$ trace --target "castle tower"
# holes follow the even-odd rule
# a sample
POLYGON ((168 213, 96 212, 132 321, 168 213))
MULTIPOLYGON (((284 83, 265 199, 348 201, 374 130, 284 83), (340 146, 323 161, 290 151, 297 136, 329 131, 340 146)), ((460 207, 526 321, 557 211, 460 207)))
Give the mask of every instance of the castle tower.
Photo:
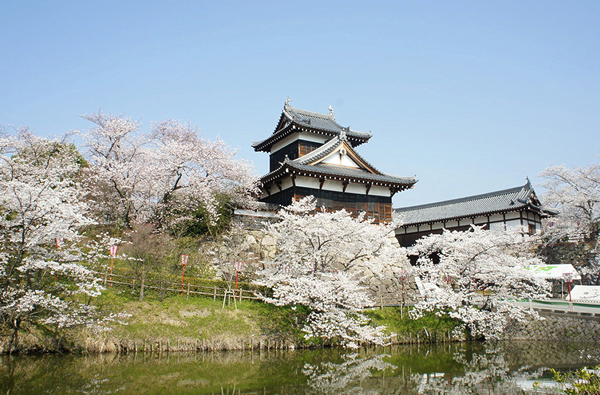
POLYGON ((398 177, 383 173, 378 170, 355 151, 356 147, 369 141, 371 134, 352 130, 337 123, 331 107, 328 114, 315 113, 292 107, 288 98, 273 134, 266 139, 252 144, 255 151, 270 153, 270 172, 261 178, 262 190, 260 201, 273 204, 288 205, 294 200, 311 195, 316 196, 318 206, 331 210, 345 209, 356 215, 363 211, 377 222, 389 222, 392 218, 392 198, 395 193, 411 188, 416 182, 415 177, 398 177))

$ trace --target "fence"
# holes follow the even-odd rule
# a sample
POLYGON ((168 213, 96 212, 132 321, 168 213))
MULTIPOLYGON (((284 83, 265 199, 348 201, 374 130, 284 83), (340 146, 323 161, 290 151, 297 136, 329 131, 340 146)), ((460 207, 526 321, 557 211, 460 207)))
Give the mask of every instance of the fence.
MULTIPOLYGON (((160 292, 179 293, 182 297, 184 293, 189 300, 189 296, 205 296, 212 297, 215 302, 219 298, 223 298, 223 307, 227 303, 233 302, 235 306, 243 300, 252 300, 262 302, 264 301, 255 295, 254 291, 242 288, 236 289, 194 284, 187 282, 182 283, 178 282, 166 281, 159 285, 152 285, 158 280, 150 279, 145 279, 144 284, 144 290, 154 290, 160 292)), ((136 288, 141 286, 139 279, 129 276, 91 271, 95 276, 103 278, 103 283, 104 287, 116 285, 126 288, 131 288, 133 294, 136 288)), ((378 296, 373 298, 373 308, 394 307, 407 307, 415 304, 411 302, 403 303, 401 297, 383 296, 378 296)))
MULTIPOLYGON (((188 299, 191 296, 212 296, 214 301, 223 297, 223 307, 227 301, 229 304, 233 301, 235 305, 243 300, 248 300, 263 301, 259 297, 254 296, 254 292, 250 290, 225 288, 214 286, 199 285, 195 284, 166 281, 158 285, 154 285, 156 280, 146 279, 144 285, 144 290, 155 290, 161 292, 179 293, 181 295, 185 294, 188 299)), ((141 282, 137 279, 133 277, 115 274, 95 272, 91 272, 104 279, 104 287, 109 286, 116 285, 127 288, 131 287, 133 293, 137 287, 141 287, 141 282)))

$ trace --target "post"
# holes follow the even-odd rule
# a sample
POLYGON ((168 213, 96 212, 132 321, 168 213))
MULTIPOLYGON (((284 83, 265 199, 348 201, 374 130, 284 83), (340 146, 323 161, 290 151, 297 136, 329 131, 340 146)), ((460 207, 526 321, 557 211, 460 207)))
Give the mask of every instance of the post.
POLYGON ((243 267, 243 262, 239 261, 237 262, 236 262, 234 267, 236 272, 236 279, 235 286, 234 301, 237 296, 238 283, 239 271, 241 271, 243 267))
POLYGON ((111 263, 110 270, 111 282, 109 283, 109 287, 112 287, 112 277, 113 271, 114 257, 117 255, 118 245, 113 245, 109 247, 109 252, 111 259, 111 263))
MULTIPOLYGON (((189 256, 190 255, 182 254, 180 256, 180 261, 182 265, 182 272, 181 289, 180 296, 184 295, 183 294, 184 284, 184 278, 185 266, 187 265, 189 256)), ((189 296, 189 287, 188 289, 188 298, 189 296)))
POLYGON ((574 274, 570 272, 568 273, 563 273, 563 276, 568 285, 569 301, 569 311, 574 311, 572 298, 571 291, 571 286, 574 276, 574 274))

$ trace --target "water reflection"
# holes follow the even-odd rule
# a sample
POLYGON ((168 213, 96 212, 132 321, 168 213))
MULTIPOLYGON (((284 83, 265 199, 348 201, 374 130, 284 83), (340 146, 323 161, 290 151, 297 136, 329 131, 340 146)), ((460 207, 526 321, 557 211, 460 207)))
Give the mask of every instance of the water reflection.
POLYGON ((72 355, 59 355, 0 357, 0 394, 47 394, 51 393, 72 394, 276 394, 476 394, 515 394, 532 393, 534 379, 550 385, 548 369, 571 370, 600 363, 600 345, 593 343, 572 343, 513 342, 509 343, 476 343, 421 346, 400 346, 352 351, 338 349, 247 352, 105 355, 76 356, 72 355))

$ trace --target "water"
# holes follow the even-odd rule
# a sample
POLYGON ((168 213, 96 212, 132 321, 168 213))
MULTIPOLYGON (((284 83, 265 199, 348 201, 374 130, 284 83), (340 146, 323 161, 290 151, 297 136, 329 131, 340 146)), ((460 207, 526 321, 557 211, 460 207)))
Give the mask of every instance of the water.
POLYGON ((0 393, 5 394, 292 394, 513 394, 533 393, 533 381, 539 381, 546 392, 551 392, 553 385, 549 369, 568 370, 600 364, 600 343, 582 343, 507 342, 498 344, 478 343, 386 347, 355 350, 337 349, 235 352, 188 353, 119 355, 113 354, 80 356, 74 355, 0 356, 0 393))

